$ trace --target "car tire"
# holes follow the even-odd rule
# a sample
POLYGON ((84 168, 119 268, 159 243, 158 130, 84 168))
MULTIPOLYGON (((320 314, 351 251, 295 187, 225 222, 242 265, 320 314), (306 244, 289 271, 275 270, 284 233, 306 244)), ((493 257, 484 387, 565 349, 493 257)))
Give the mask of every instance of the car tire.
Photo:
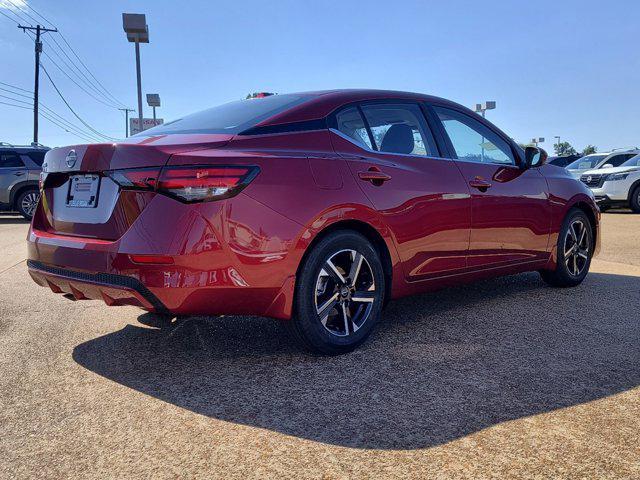
POLYGON ((589 270, 594 247, 592 226, 586 214, 581 209, 573 208, 568 213, 563 222, 557 242, 557 262, 554 270, 541 270, 540 274, 543 280, 550 285, 556 287, 573 287, 579 285, 585 278, 589 270))
POLYGON ((631 195, 630 200, 630 207, 633 211, 635 213, 640 213, 640 186, 639 184, 634 190, 631 195))
POLYGON ((362 235, 354 231, 345 231, 332 232, 318 242, 307 255, 300 267, 295 289, 294 308, 292 319, 287 322, 300 344, 307 350, 317 354, 334 355, 350 352, 363 343, 371 333, 381 317, 381 313, 384 302, 385 279, 379 254, 370 242, 362 235))
POLYGON ((39 199, 39 193, 38 189, 34 188, 30 188, 23 191, 18 195, 16 199, 15 206, 16 210, 27 220, 31 220, 37 206, 39 199))

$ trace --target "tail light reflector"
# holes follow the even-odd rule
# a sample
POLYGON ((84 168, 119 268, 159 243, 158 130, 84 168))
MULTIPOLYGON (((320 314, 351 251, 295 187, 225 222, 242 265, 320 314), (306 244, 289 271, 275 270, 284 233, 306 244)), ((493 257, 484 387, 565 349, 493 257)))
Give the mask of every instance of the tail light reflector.
POLYGON ((141 264, 148 264, 169 265, 174 264, 174 260, 171 256, 159 255, 136 255, 132 254, 128 256, 134 263, 141 264))

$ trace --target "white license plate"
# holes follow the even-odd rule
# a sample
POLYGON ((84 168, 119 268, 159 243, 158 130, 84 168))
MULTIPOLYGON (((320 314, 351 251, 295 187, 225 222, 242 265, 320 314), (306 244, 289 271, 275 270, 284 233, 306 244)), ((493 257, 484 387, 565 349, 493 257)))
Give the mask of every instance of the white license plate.
POLYGON ((70 177, 69 193, 68 193, 66 205, 69 207, 84 208, 92 208, 97 206, 100 183, 100 178, 98 175, 88 174, 86 175, 76 175, 70 177))

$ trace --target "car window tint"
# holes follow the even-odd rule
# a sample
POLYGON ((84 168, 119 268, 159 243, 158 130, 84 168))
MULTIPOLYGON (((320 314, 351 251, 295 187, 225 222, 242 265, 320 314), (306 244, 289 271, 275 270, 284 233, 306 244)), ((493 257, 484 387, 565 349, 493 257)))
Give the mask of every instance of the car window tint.
POLYGON ((369 125, 378 150, 382 152, 431 156, 439 156, 431 133, 426 124, 420 106, 413 104, 385 104, 363 105, 362 109, 369 125))
POLYGON ((254 98, 231 102, 189 115, 149 129, 139 133, 135 136, 145 136, 179 134, 236 134, 255 126, 259 123, 288 109, 301 104, 313 97, 288 94, 274 95, 261 98, 254 98))
POLYGON ((18 155, 14 153, 0 153, 0 168, 10 168, 23 167, 24 164, 18 155))
POLYGON ((445 129, 455 150, 457 158, 461 160, 480 163, 491 163, 515 165, 515 158, 509 145, 497 134, 471 117, 456 111, 436 106, 435 110, 445 129))
POLYGON ((613 167, 617 167, 621 165, 629 159, 636 155, 634 154, 619 154, 621 155, 616 155, 611 157, 604 162, 604 164, 609 164, 613 166, 613 167))
POLYGON ((33 162, 39 166, 42 166, 44 159, 44 157, 46 152, 29 152, 28 155, 33 162))
POLYGON ((357 143, 371 149, 373 148, 363 120, 357 108, 355 107, 350 107, 340 111, 336 115, 336 121, 338 130, 352 139, 357 143))

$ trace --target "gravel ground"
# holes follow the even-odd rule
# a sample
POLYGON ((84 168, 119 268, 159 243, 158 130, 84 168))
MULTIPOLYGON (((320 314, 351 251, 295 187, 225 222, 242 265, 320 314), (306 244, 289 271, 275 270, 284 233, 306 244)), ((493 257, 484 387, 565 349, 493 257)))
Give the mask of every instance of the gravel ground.
POLYGON ((640 216, 605 214, 602 255, 581 287, 567 290, 548 289, 534 273, 513 276, 391 302, 377 333, 360 351, 336 358, 309 357, 293 347, 281 323, 257 317, 191 318, 169 331, 148 326, 154 317, 130 307, 107 308, 100 302, 71 302, 32 284, 22 263, 27 225, 7 215, 0 218, 0 365, 0 478, 120 477, 285 478, 403 477, 458 478, 640 478, 640 258, 638 251, 640 216))

